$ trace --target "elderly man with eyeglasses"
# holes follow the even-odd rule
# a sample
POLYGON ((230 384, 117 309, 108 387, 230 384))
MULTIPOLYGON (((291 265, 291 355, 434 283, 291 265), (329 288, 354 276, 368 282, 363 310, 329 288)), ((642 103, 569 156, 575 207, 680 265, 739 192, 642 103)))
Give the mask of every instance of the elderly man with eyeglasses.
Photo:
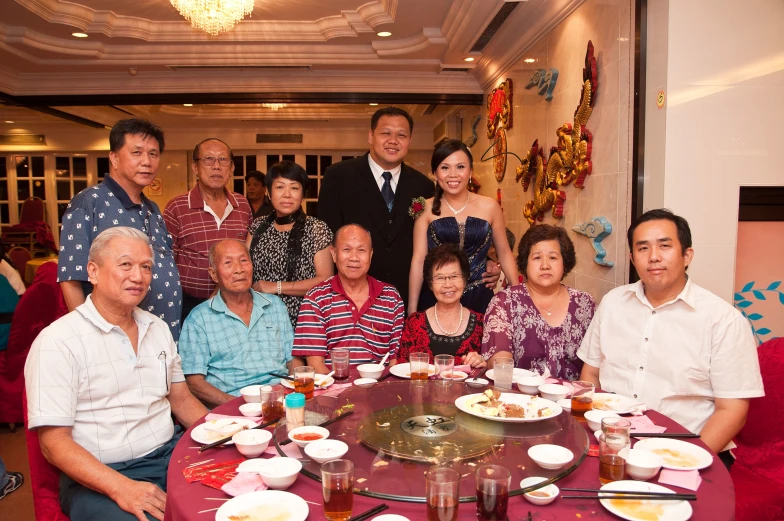
POLYGON ((182 322, 192 309, 209 298, 215 291, 216 285, 209 273, 208 253, 211 246, 224 239, 234 239, 245 241, 249 225, 254 217, 249 202, 243 195, 228 190, 227 185, 232 179, 234 171, 233 155, 228 145, 217 138, 207 138, 195 146, 192 157, 192 170, 197 182, 192 190, 173 199, 167 204, 164 214, 166 225, 172 236, 175 261, 179 270, 183 293, 182 322))

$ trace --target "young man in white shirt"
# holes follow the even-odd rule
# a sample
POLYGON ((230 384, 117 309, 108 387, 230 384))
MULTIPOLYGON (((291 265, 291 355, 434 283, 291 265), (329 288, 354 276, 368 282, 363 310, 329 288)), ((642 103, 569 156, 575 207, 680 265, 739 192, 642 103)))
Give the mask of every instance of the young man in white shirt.
POLYGON ((605 390, 633 397, 701 435, 702 441, 715 451, 729 468, 733 459, 728 450, 733 447, 732 439, 744 425, 750 398, 764 395, 754 339, 748 321, 728 303, 689 280, 686 271, 694 256, 688 221, 667 210, 657 209, 644 213, 628 230, 631 260, 640 277, 639 282, 614 289, 603 298, 577 354, 585 362, 580 379, 590 381, 605 390))

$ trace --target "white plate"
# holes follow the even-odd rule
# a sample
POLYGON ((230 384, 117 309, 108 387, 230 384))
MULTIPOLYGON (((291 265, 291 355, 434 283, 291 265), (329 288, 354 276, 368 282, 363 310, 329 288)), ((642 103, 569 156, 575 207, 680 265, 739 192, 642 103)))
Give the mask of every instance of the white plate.
POLYGON ((516 423, 525 423, 536 422, 552 418, 559 415, 563 409, 555 403, 551 401, 536 397, 532 397, 528 395, 508 393, 501 393, 500 397, 500 401, 513 404, 523 405, 528 403, 535 398, 537 404, 549 407, 553 410, 553 415, 539 418, 509 418, 492 416, 486 415, 472 409, 467 403, 470 398, 476 396, 480 396, 481 392, 476 394, 466 395, 462 396, 455 400, 455 406, 460 410, 466 413, 477 417, 499 422, 516 423))
MULTIPOLYGON (((390 373, 398 377, 403 378, 410 379, 410 363, 401 363, 395 365, 390 368, 390 373)), ((429 363, 428 375, 431 376, 435 375, 435 366, 429 363)))
MULTIPOLYGON (((535 373, 531 371, 519 368, 513 368, 513 383, 519 378, 527 376, 535 376, 535 373)), ((494 381, 494 369, 490 369, 485 373, 487 378, 494 381)))
POLYGON ((705 468, 711 465, 713 461, 713 457, 710 452, 694 444, 682 440, 663 438, 648 438, 637 441, 633 448, 650 451, 655 453, 661 456, 663 460, 663 468, 678 470, 697 470, 705 468))
MULTIPOLYGON (((282 517, 273 517, 282 521, 305 521, 309 513, 309 508, 306 502, 298 496, 284 491, 272 490, 265 490, 246 493, 236 497, 223 504, 217 511, 215 515, 215 521, 229 521, 229 516, 236 516, 251 513, 256 509, 268 516, 273 514, 272 509, 281 509, 282 517), (289 513, 287 518, 284 513, 286 509, 289 513)), ((259 519, 267 519, 270 517, 259 517, 259 519)), ((256 519, 252 517, 248 519, 256 519)))
MULTIPOLYGON (((641 500, 644 509, 649 504, 652 512, 656 512, 658 515, 645 516, 641 517, 642 512, 636 515, 634 510, 626 510, 622 504, 640 504, 633 500, 623 500, 615 501, 601 498, 600 503, 610 512, 628 521, 643 521, 653 518, 664 521, 686 521, 692 517, 692 508, 688 501, 657 501, 641 500)), ((662 486, 646 482, 624 480, 609 483, 601 487, 602 491, 622 490, 648 492, 676 493, 674 491, 662 486)), ((640 505, 634 508, 639 509, 640 505)))
MULTIPOLYGON (((316 374, 315 377, 315 389, 326 388, 332 385, 335 381, 333 377, 326 378, 326 384, 322 387, 320 387, 320 383, 325 382, 324 377, 325 375, 316 374)), ((281 378, 280 383, 285 387, 290 389, 294 389, 294 385, 292 381, 281 378)), ((293 378, 293 374, 289 376, 293 378)))
MULTIPOLYGON (((211 422, 206 422, 195 427, 191 432, 191 438, 198 443, 205 444, 209 444, 227 437, 227 435, 207 430, 206 425, 211 422)), ((247 426, 248 428, 252 428, 258 425, 256 421, 239 419, 233 420, 239 424, 247 426)), ((234 445, 233 441, 229 440, 225 445, 234 445)))
POLYGON ((605 410, 619 414, 627 414, 632 412, 639 407, 641 400, 634 399, 626 396, 610 393, 595 393, 593 400, 593 409, 601 410, 605 410), (604 408, 597 407, 598 404, 605 404, 613 406, 604 408))

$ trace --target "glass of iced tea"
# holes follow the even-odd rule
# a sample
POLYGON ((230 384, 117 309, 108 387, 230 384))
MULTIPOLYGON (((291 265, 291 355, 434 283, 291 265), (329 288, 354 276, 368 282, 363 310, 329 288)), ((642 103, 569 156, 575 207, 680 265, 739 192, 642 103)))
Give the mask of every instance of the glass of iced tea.
POLYGON ((323 501, 325 516, 328 521, 347 521, 351 516, 353 501, 354 465, 350 460, 339 459, 327 462, 321 465, 322 489, 323 501))
POLYGON ((451 379, 455 363, 455 358, 453 355, 443 354, 434 356, 435 367, 437 377, 443 379, 451 379))
POLYGON ((453 469, 442 467, 434 467, 426 472, 427 521, 454 521, 458 520, 459 489, 460 473, 453 469))
POLYGON ((592 409, 592 404, 594 395, 595 387, 593 383, 585 381, 571 381, 572 388, 571 405, 571 414, 576 417, 580 418, 584 418, 584 413, 592 409))
POLYGON ((477 517, 479 521, 506 521, 511 477, 510 471, 499 465, 482 465, 475 471, 477 491, 477 517))
POLYGON ((410 378, 413 380, 427 380, 429 376, 429 353, 411 353, 409 357, 410 369, 410 378))
POLYGON ((622 453, 629 447, 630 442, 629 437, 621 434, 601 434, 599 442, 599 456, 600 460, 599 477, 601 483, 606 484, 615 481, 623 480, 625 476, 625 460, 622 453))
POLYGON ((285 392, 282 385, 265 385, 260 388, 260 398, 262 409, 262 415, 265 422, 277 420, 283 417, 284 411, 283 401, 285 392))
POLYGON ((315 369, 310 366, 301 366, 294 369, 294 377, 295 379, 294 384, 295 392, 304 394, 307 400, 312 399, 314 395, 314 389, 315 369))
POLYGON ((337 348, 330 351, 331 362, 331 366, 334 373, 333 378, 337 381, 343 381, 349 379, 350 359, 350 350, 343 348, 337 348))

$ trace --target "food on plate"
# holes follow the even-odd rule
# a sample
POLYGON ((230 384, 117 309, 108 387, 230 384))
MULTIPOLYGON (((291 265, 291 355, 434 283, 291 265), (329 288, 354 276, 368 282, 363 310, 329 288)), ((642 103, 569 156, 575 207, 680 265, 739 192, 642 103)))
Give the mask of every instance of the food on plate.
POLYGON ((697 467, 700 462, 700 458, 694 455, 685 453, 671 448, 656 448, 649 451, 661 456, 666 465, 678 467, 697 467))
POLYGON ((297 433, 292 436, 295 440, 304 441, 314 441, 323 438, 323 435, 316 433, 297 433))
POLYGON ((238 423, 231 419, 220 419, 206 422, 205 421, 204 428, 208 437, 216 440, 231 436, 249 427, 245 424, 238 423))
POLYGON ((647 500, 612 500, 608 500, 613 507, 627 516, 644 521, 659 521, 665 513, 664 505, 647 500))
POLYGON ((288 521, 291 517, 291 512, 288 506, 270 503, 256 506, 250 509, 234 515, 227 516, 228 521, 288 521))
POLYGON ((501 393, 497 390, 487 389, 484 393, 473 396, 466 401, 466 405, 472 410, 481 414, 488 416, 508 418, 522 418, 526 419, 539 418, 544 418, 554 415, 554 410, 548 406, 543 404, 543 400, 536 397, 527 397, 527 403, 519 404, 504 402, 500 400, 501 393))

